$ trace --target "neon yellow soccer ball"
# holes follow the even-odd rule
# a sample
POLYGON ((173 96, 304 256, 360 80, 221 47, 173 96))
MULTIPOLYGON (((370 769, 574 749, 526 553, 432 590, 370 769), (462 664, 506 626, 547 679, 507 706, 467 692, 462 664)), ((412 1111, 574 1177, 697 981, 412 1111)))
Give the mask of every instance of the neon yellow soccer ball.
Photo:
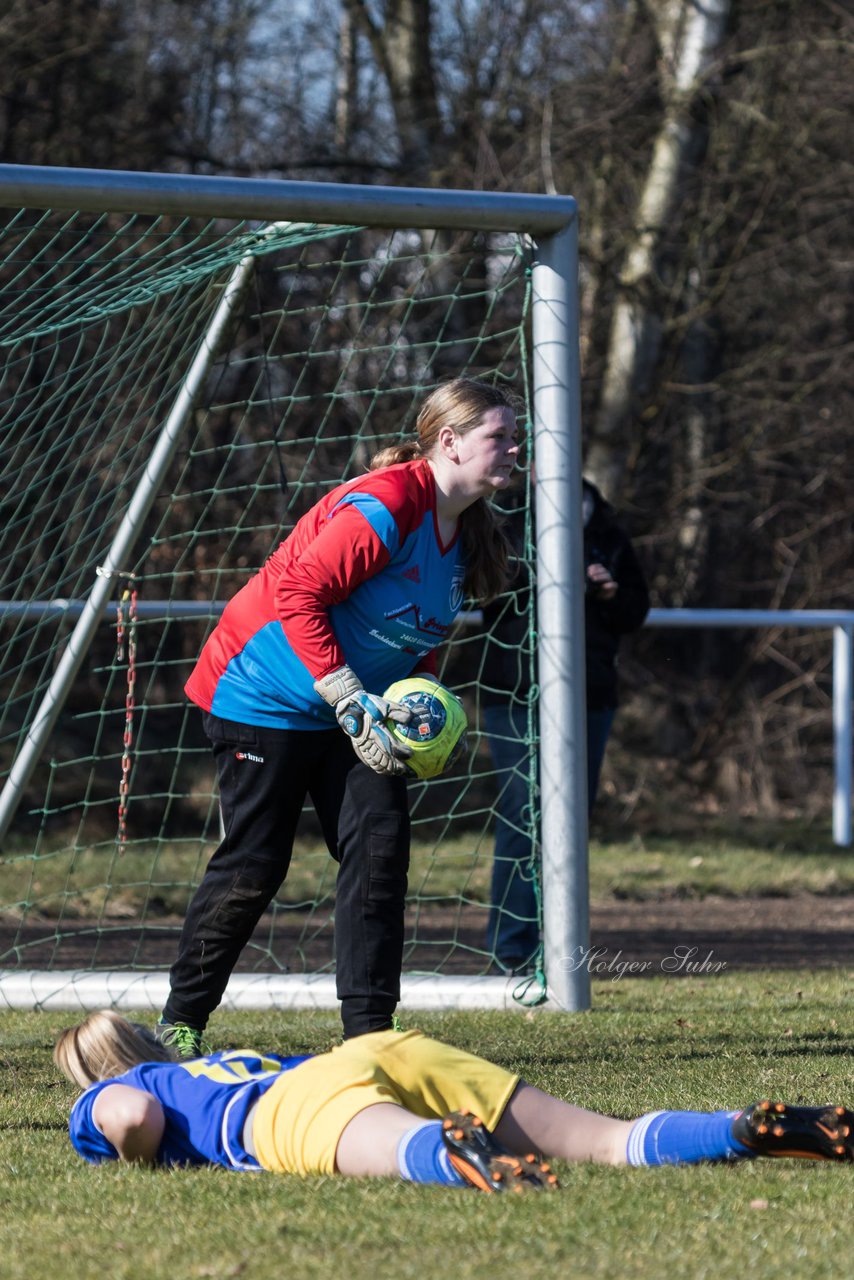
POLYGON ((413 754, 406 761, 408 769, 419 779, 435 778, 450 768, 466 750, 466 735, 468 724, 465 709, 457 696, 444 686, 424 677, 412 676, 393 683, 385 692, 385 698, 401 703, 412 711, 412 718, 406 726, 387 720, 393 736, 410 747, 413 754))

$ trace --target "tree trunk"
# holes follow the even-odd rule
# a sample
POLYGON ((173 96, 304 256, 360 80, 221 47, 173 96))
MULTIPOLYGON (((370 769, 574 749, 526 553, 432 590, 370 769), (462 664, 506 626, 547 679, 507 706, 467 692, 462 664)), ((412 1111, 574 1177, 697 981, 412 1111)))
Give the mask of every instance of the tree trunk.
POLYGON ((407 175, 407 180, 417 185, 428 181, 438 136, 439 115, 432 61, 431 40, 432 0, 387 0, 382 25, 372 17, 364 0, 343 0, 346 6, 369 40, 376 62, 386 81, 398 131, 401 167, 407 175))
POLYGON ((654 295, 658 249, 677 194, 679 176, 691 153, 700 124, 692 117, 692 106, 705 73, 723 37, 730 9, 730 0, 650 0, 646 7, 654 24, 660 51, 660 76, 665 107, 652 150, 649 168, 639 196, 634 233, 627 247, 612 317, 599 406, 585 468, 606 495, 620 492, 635 402, 656 363, 660 342, 660 317, 654 295))
POLYGON ((336 154, 347 156, 351 140, 357 91, 357 73, 355 29, 352 10, 345 3, 340 11, 338 53, 334 115, 334 139, 336 154))

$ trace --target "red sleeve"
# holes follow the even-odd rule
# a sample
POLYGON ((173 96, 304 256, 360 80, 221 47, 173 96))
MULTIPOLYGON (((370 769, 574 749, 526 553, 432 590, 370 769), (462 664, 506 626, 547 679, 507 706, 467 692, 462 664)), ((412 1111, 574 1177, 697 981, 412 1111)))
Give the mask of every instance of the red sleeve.
MULTIPOLYGON (((391 557, 389 549, 357 507, 343 500, 339 490, 310 514, 307 526, 297 528, 282 549, 285 553, 275 589, 275 609, 293 650, 316 680, 345 664, 345 657, 329 620, 327 609, 347 598, 359 585, 385 568, 391 557)), ((393 519, 400 543, 421 518, 432 491, 418 478, 397 467, 369 475, 357 488, 378 498, 393 519)))
POLYGON ((294 651, 316 680, 345 664, 345 658, 328 617, 329 607, 343 600, 364 581, 382 570, 390 559, 388 550, 357 508, 348 504, 341 507, 303 551, 291 559, 279 577, 276 589, 276 609, 286 635, 294 651))

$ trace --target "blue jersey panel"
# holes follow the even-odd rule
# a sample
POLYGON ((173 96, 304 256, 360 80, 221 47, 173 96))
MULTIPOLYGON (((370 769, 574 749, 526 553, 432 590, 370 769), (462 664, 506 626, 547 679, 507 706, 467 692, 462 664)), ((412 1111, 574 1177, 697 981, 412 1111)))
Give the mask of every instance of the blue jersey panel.
POLYGON ((398 549, 400 539, 396 520, 383 502, 372 494, 358 491, 344 497, 333 509, 327 518, 331 519, 340 507, 348 504, 357 508, 374 530, 393 558, 398 549))
POLYGON ((349 662, 368 690, 382 693, 390 683, 409 674, 419 660, 444 640, 463 602, 464 565, 458 546, 443 555, 436 542, 432 512, 427 513, 421 525, 406 538, 383 572, 361 583, 346 600, 330 609, 330 620, 349 662))
POLYGON ((276 620, 269 623, 253 635, 243 650, 232 658, 217 685, 211 708, 214 715, 234 721, 277 728, 326 729, 336 727, 334 712, 316 693, 311 675, 294 653, 280 622, 276 620))
POLYGON ((229 1051, 182 1063, 144 1063, 119 1076, 95 1084, 80 1096, 72 1109, 68 1123, 73 1146, 83 1158, 93 1163, 118 1159, 118 1153, 94 1124, 93 1107, 99 1092, 113 1084, 125 1084, 149 1092, 160 1102, 167 1122, 157 1156, 157 1163, 167 1165, 214 1164, 241 1170, 258 1170, 260 1166, 244 1147, 242 1138, 245 1121, 250 1108, 281 1074, 306 1060, 305 1055, 286 1058, 242 1050, 229 1051))
MULTIPOLYGON (((359 508, 388 546, 397 546, 384 569, 360 584, 345 600, 329 608, 329 618, 347 661, 369 692, 381 694, 391 683, 408 675, 420 659, 444 640, 463 602, 464 562, 458 544, 443 554, 437 544, 432 511, 427 512, 421 524, 398 547, 397 525, 382 503, 371 495, 358 493, 347 499, 359 508)), ((228 664, 217 685, 211 708, 215 715, 238 722, 283 729, 317 730, 335 727, 334 711, 314 692, 312 676, 294 652, 279 621, 274 621, 261 628, 228 664)))

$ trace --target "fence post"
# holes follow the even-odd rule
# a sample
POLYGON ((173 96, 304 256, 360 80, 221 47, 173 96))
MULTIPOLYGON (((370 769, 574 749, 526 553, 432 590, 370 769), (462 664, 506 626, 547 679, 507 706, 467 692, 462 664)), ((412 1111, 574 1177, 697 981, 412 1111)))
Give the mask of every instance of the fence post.
POLYGON ((852 844, 852 695, 854 691, 852 684, 852 658, 854 627, 850 624, 834 626, 833 677, 833 707, 835 772, 833 814, 833 837, 836 844, 847 847, 852 844))

